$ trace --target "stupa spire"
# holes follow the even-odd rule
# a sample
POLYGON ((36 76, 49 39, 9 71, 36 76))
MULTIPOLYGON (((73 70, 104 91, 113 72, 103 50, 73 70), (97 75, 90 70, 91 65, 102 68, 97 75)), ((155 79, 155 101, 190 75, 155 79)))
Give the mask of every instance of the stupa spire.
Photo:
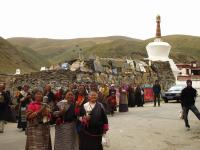
POLYGON ((160 15, 157 15, 156 18, 157 27, 156 28, 156 38, 161 38, 161 30, 160 25, 161 19, 160 15))

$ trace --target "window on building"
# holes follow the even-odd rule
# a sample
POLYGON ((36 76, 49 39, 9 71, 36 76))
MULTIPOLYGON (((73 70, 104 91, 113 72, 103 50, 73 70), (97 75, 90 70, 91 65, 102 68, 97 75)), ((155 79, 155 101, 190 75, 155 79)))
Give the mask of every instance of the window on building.
POLYGON ((190 74, 189 69, 186 69, 186 74, 189 75, 190 74))

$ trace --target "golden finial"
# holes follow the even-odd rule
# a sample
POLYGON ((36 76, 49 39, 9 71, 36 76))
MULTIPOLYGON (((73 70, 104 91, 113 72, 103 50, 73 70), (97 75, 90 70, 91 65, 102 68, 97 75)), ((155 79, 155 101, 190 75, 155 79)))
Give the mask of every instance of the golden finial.
POLYGON ((157 15, 156 17, 156 21, 159 22, 161 21, 161 19, 160 15, 157 15))

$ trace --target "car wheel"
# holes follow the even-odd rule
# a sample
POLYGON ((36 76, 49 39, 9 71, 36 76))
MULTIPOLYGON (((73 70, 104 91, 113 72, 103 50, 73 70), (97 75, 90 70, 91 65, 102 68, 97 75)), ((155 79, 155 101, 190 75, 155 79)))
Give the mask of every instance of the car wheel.
POLYGON ((168 99, 164 99, 164 102, 167 103, 168 103, 168 99))

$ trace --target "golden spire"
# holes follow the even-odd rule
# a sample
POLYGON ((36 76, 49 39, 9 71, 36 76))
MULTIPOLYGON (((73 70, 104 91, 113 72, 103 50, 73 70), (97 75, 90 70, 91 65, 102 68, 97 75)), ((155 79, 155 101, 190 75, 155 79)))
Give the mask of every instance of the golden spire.
POLYGON ((157 15, 156 18, 157 27, 156 30, 156 38, 161 38, 161 32, 160 25, 161 19, 160 15, 157 15))

